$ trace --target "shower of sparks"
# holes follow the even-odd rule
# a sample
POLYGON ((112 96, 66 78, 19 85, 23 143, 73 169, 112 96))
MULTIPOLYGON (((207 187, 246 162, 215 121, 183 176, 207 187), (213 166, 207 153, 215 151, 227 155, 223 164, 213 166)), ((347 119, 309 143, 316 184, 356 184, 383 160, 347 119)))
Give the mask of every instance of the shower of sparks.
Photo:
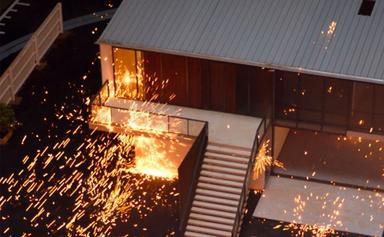
MULTIPOLYGON (((167 117, 166 112, 166 108, 165 104, 151 103, 157 100, 161 91, 166 87, 169 81, 168 79, 162 81, 155 75, 144 74, 143 63, 139 62, 134 72, 129 71, 127 67, 120 61, 116 73, 116 81, 113 83, 107 82, 101 90, 99 96, 92 103, 92 111, 91 124, 97 125, 101 125, 108 131, 129 134, 135 133, 136 135, 128 142, 134 143, 134 147, 142 153, 137 155, 135 165, 136 166, 130 171, 169 179, 173 179, 177 177, 177 167, 167 156, 168 152, 173 152, 176 144, 182 145, 179 139, 179 134, 186 134, 188 124, 182 124, 187 121, 180 118, 167 117), (116 101, 123 104, 122 109, 114 108, 107 105, 116 101), (164 143, 162 138, 167 138, 167 142, 170 146, 164 143)), ((176 97, 173 93, 168 99, 170 101, 176 97)))
MULTIPOLYGON (((289 210, 283 210, 285 214, 293 214, 293 220, 289 223, 284 225, 278 224, 273 229, 281 229, 284 231, 290 231, 293 236, 301 236, 303 237, 310 233, 314 236, 319 237, 324 237, 337 234, 335 229, 344 229, 344 224, 342 219, 346 217, 341 217, 342 215, 343 208, 346 204, 348 207, 347 201, 339 196, 331 197, 330 193, 325 193, 321 195, 311 193, 307 196, 296 195, 294 199, 295 206, 291 212, 289 213, 289 210), (308 214, 315 215, 315 213, 308 213, 307 206, 314 202, 321 203, 321 208, 323 212, 318 213, 318 220, 322 219, 323 221, 322 225, 316 224, 313 225, 309 224, 303 224, 305 221, 304 215, 308 216, 308 214)), ((358 194, 353 196, 353 199, 359 200, 362 202, 369 202, 371 208, 380 209, 384 208, 384 198, 381 193, 377 192, 373 195, 361 197, 358 194)), ((369 219, 370 222, 374 221, 375 217, 370 214, 369 219)), ((339 187, 340 190, 345 190, 345 187, 339 187)), ((381 223, 379 228, 383 229, 384 227, 381 223)), ((309 188, 306 184, 305 189, 309 188)), ((365 215, 365 213, 361 213, 361 215, 365 215)))
MULTIPOLYGON (((131 138, 124 135, 117 134, 112 137, 102 134, 94 138, 90 136, 82 143, 76 147, 72 147, 75 143, 70 136, 52 146, 48 146, 34 155, 24 157, 23 161, 24 169, 6 178, 0 178, 1 188, 7 189, 7 196, 0 196, 0 210, 6 210, 1 217, 3 222, 13 219, 10 210, 14 208, 24 208, 24 220, 33 228, 44 228, 49 235, 63 233, 67 236, 109 236, 117 222, 124 222, 130 215, 133 208, 142 219, 149 214, 155 206, 171 206, 176 204, 178 194, 175 187, 169 189, 172 185, 165 185, 153 190, 151 186, 156 179, 153 175, 144 175, 139 172, 131 172, 135 169, 135 161, 132 152, 131 138), (71 154, 67 154, 66 150, 75 150, 71 154), (27 203, 20 203, 21 199, 27 203), (64 201, 65 207, 61 206, 64 201)), ((81 125, 74 130, 68 130, 67 134, 85 133, 81 125)))
MULTIPOLYGON (((57 121, 64 120, 72 123, 80 123, 77 127, 68 129, 64 138, 60 138, 56 135, 47 138, 52 139, 53 143, 23 158, 21 170, 6 177, 0 177, 0 187, 4 196, 0 196, 0 216, 1 220, 0 235, 12 232, 22 236, 30 236, 37 231, 42 236, 56 235, 63 236, 111 236, 116 226, 127 221, 134 216, 134 220, 139 221, 129 228, 142 228, 141 232, 147 230, 144 223, 138 223, 156 209, 162 209, 172 210, 172 215, 176 218, 178 195, 175 180, 177 176, 177 167, 165 157, 164 144, 154 142, 158 136, 164 136, 164 130, 156 130, 155 122, 143 125, 140 121, 147 122, 148 114, 139 112, 130 114, 132 119, 128 121, 128 127, 151 131, 153 136, 138 136, 119 134, 109 134, 89 130, 86 117, 88 113, 82 109, 76 109, 72 111, 66 111, 65 106, 60 106, 56 115, 57 121), (23 225, 28 226, 29 231, 18 234, 18 228, 12 228, 10 224, 16 218, 12 214, 14 209, 23 214, 23 225), (146 151, 138 155, 140 149, 146 151)), ((93 106, 92 119, 107 124, 112 128, 112 118, 110 108, 101 106, 93 106)), ((177 134, 169 134, 170 150, 178 141, 177 134)), ((26 134, 19 143, 23 144, 34 134, 26 134)), ((101 91, 104 102, 109 98, 105 91, 101 91)), ((81 87, 77 92, 82 96, 86 91, 81 87)), ((170 229, 167 235, 174 235, 176 230, 170 229)), ((84 102, 88 104, 92 102, 89 98, 84 98, 84 102)), ((84 75, 81 80, 86 81, 88 76, 84 75)), ((42 140, 36 133, 35 138, 42 140)), ((157 94, 150 99, 157 98, 157 94)), ((162 89, 166 83, 162 83, 162 89)), ((76 85, 70 86, 76 89, 76 85)))
POLYGON ((284 168, 284 167, 283 163, 277 160, 273 160, 272 156, 268 155, 269 153, 270 155, 270 140, 268 140, 262 144, 257 155, 256 160, 253 171, 254 179, 256 179, 262 175, 264 175, 265 172, 268 167, 276 166, 277 167, 284 168))

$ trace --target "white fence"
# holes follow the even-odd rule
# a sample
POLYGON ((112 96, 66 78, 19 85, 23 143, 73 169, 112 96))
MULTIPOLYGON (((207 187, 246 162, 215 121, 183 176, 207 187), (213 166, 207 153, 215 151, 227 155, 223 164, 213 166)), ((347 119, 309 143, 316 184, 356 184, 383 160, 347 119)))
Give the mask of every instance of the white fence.
POLYGON ((63 32, 63 23, 61 3, 58 3, 37 30, 33 34, 31 38, 0 78, 0 102, 4 103, 8 103, 13 100, 14 100, 17 92, 29 76, 36 66, 55 40, 59 34, 63 32))

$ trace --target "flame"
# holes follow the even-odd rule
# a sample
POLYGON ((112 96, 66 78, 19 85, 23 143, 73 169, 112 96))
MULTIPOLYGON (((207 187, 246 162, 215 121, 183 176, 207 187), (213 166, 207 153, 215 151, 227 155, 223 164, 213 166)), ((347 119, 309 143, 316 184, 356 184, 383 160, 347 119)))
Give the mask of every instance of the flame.
MULTIPOLYGON (((147 80, 145 94, 152 94, 147 101, 144 101, 143 64, 138 63, 135 72, 129 71, 127 67, 119 61, 117 68, 115 66, 115 84, 114 93, 109 93, 110 97, 122 97, 124 98, 143 101, 144 102, 133 102, 127 110, 112 108, 105 106, 103 102, 100 106, 95 106, 92 110, 92 122, 104 125, 110 132, 114 131, 114 127, 117 123, 120 132, 127 134, 131 134, 131 136, 119 136, 120 141, 127 147, 134 147, 135 151, 135 158, 134 167, 129 168, 129 172, 162 178, 170 180, 177 178, 178 173, 176 165, 166 156, 171 152, 169 147, 161 138, 167 137, 167 143, 178 143, 177 132, 169 133, 168 116, 164 115, 164 110, 163 105, 148 102, 158 99, 158 92, 166 87, 169 80, 158 83, 158 78, 155 76, 147 76, 147 80), (121 119, 117 122, 113 120, 116 118, 110 114, 118 113, 125 119, 121 119), (161 111, 156 114, 144 111, 161 111), (140 133, 145 133, 145 135, 140 135, 140 133), (132 132, 136 134, 134 137, 132 132)), ((179 120, 172 120, 172 127, 176 127, 182 122, 179 120)), ((176 96, 173 94, 169 98, 170 101, 176 96)), ((101 101, 108 102, 108 98, 101 101)))
POLYGON ((166 144, 159 139, 155 137, 136 136, 133 140, 134 145, 136 152, 135 161, 135 165, 129 170, 133 173, 138 173, 151 176, 159 177, 170 180, 178 178, 177 166, 167 157, 166 144))

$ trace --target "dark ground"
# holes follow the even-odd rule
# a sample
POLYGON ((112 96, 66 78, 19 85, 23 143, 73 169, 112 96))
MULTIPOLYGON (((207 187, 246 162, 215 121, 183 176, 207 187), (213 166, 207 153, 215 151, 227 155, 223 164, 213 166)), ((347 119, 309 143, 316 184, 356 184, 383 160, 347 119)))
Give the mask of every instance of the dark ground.
POLYGON ((40 25, 53 8, 58 2, 62 2, 63 17, 64 21, 70 19, 84 15, 91 14, 95 12, 117 7, 120 4, 121 0, 48 0, 23 0, 23 2, 29 3, 31 6, 17 6, 17 12, 11 13, 12 19, 4 19, 5 26, 0 26, 0 29, 7 33, 0 36, 0 46, 26 35, 34 32, 40 25))
MULTIPOLYGON (((16 107, 17 120, 20 124, 16 129, 8 145, 0 148, 0 177, 9 177, 12 173, 16 174, 21 170, 27 170, 21 161, 26 154, 32 157, 47 146, 51 147, 57 142, 70 138, 71 142, 65 150, 65 155, 69 157, 75 155, 75 149, 87 139, 114 141, 111 135, 100 133, 93 133, 87 128, 88 108, 85 102, 87 98, 96 93, 100 85, 100 66, 97 58, 98 46, 94 44, 98 36, 90 34, 94 27, 104 28, 106 23, 100 23, 62 34, 42 61, 40 68, 34 71, 18 94, 23 98, 21 104, 16 107), (80 125, 80 131, 75 135, 66 131, 72 131, 80 125), (27 135, 22 146, 21 144, 25 135, 27 135), (87 75, 87 79, 83 79, 83 75, 87 75), (60 115, 67 115, 65 116, 60 119, 60 115)), ((169 195, 178 185, 174 182, 159 180, 141 182, 141 189, 132 195, 133 201, 142 202, 137 205, 155 207, 151 210, 140 210, 140 207, 134 208, 123 224, 121 220, 117 220, 111 236, 163 236, 170 235, 175 231, 177 224, 177 197, 169 195), (140 195, 145 192, 150 196, 160 194, 164 196, 160 206, 155 205, 152 197, 143 201, 140 195), (147 216, 140 214, 146 211, 147 216)), ((45 226, 49 218, 42 219, 39 226, 33 228, 29 221, 37 212, 25 212, 29 202, 30 198, 34 196, 25 191, 17 200, 13 197, 1 209, 0 217, 4 218, 0 223, 0 236, 19 236, 23 233, 31 233, 31 236, 68 236, 68 233, 61 231, 53 231, 45 226), (9 227, 11 228, 4 235, 3 232, 9 227)), ((53 201, 56 205, 48 205, 45 210, 52 213, 54 217, 64 220, 70 216, 73 201, 70 197, 64 198, 56 194, 48 201, 53 201)), ((7 185, 0 185, 1 196, 7 197, 16 195, 13 189, 10 193, 7 185)), ((62 163, 58 159, 48 172, 52 175, 62 163)), ((60 173, 60 179, 73 173, 74 169, 69 169, 60 173)), ((82 172, 87 173, 89 161, 77 169, 82 172)), ((16 177, 21 180, 29 179, 25 173, 16 177)), ((132 175, 132 180, 141 179, 139 177, 132 175)), ((82 153, 88 154, 89 150, 82 149, 82 153)), ((37 169, 37 177, 42 172, 37 169)), ((54 152, 50 148, 47 152, 54 152)), ((95 210, 87 210, 91 212, 95 210)))
POLYGON ((0 15, 5 11, 12 2, 12 0, 2 0, 0 3, 0 15))

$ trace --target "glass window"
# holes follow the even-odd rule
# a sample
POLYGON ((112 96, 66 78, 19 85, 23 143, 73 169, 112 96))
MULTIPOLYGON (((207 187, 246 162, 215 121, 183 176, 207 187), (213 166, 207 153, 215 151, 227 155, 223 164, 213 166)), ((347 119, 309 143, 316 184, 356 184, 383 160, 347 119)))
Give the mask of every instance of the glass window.
POLYGON ((298 93, 297 88, 298 84, 298 77, 297 73, 285 72, 279 72, 276 76, 276 116, 281 119, 288 119, 297 120, 297 111, 298 107, 297 102, 298 93))
POLYGON ((329 78, 325 78, 324 99, 324 123, 330 125, 335 125, 340 126, 347 127, 350 107, 351 85, 350 81, 334 79, 329 78))
POLYGON ((114 62, 114 71, 115 79, 114 77, 115 92, 115 96, 120 97, 134 99, 143 99, 144 95, 143 76, 143 72, 141 64, 141 52, 134 50, 119 48, 113 48, 114 62))
POLYGON ((355 82, 353 86, 352 110, 351 119, 351 126, 355 128, 369 130, 373 125, 372 120, 373 106, 373 97, 374 93, 372 85, 364 83, 355 82))
POLYGON ((379 85, 375 85, 374 88, 375 91, 374 92, 375 97, 374 100, 374 114, 373 118, 374 130, 383 133, 384 131, 384 86, 379 85))
POLYGON ((323 102, 323 78, 320 77, 301 74, 299 78, 299 100, 300 104, 299 109, 299 118, 301 121, 316 122, 318 123, 321 122, 322 100, 323 102))

